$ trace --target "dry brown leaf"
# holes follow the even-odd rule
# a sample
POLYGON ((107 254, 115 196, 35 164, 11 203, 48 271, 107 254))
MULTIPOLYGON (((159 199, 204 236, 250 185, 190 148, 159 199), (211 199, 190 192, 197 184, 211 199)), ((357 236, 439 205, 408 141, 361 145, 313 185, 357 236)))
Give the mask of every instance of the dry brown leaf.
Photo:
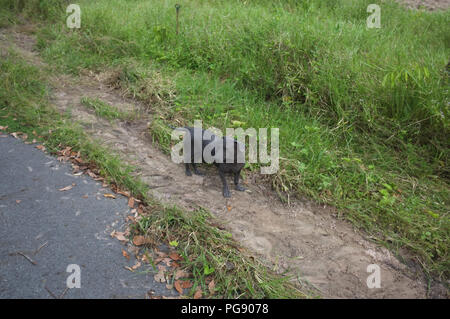
POLYGON ((146 243, 146 240, 144 236, 140 235, 133 237, 133 244, 137 246, 140 246, 146 243))
POLYGON ((181 270, 176 271, 175 276, 175 280, 177 280, 181 278, 185 278, 189 277, 189 273, 185 271, 180 269, 181 270))
POLYGON ((74 184, 67 186, 60 189, 58 190, 62 192, 63 191, 67 191, 73 188, 73 186, 76 186, 74 184))
POLYGON ((165 275, 164 276, 164 272, 165 271, 161 270, 154 276, 154 280, 157 282, 161 282, 160 283, 166 282, 165 275))
POLYGON ((180 295, 183 294, 183 288, 181 286, 181 282, 178 280, 177 280, 174 282, 174 286, 176 290, 177 290, 180 295))
POLYGON ((215 292, 215 283, 213 279, 208 285, 208 288, 211 295, 213 295, 215 292))
POLYGON ((21 201, 22 200, 16 200, 16 202, 18 205, 21 201))
POLYGON ((172 267, 174 268, 178 268, 181 266, 175 261, 174 260, 171 264, 172 267))
POLYGON ((162 260, 166 265, 170 267, 171 265, 171 261, 173 261, 169 258, 163 258, 162 260))
POLYGON ((127 241, 129 240, 125 237, 123 232, 118 232, 114 230, 111 234, 111 237, 116 238, 120 241, 127 241))
POLYGON ((37 145, 36 148, 42 151, 45 151, 46 150, 45 146, 41 145, 37 145))
POLYGON ((137 261, 137 263, 131 267, 134 271, 135 270, 140 267, 141 267, 141 262, 137 261))
POLYGON ((132 272, 134 272, 134 271, 131 267, 127 266, 124 266, 124 268, 132 272))
POLYGON ((128 204, 128 205, 130 208, 134 208, 134 201, 133 197, 129 197, 128 204))
POLYGON ((187 289, 192 287, 193 285, 194 284, 190 281, 182 281, 181 286, 183 288, 187 289))
POLYGON ((194 299, 198 299, 202 297, 202 293, 203 294, 201 289, 199 288, 198 288, 194 295, 194 299))
POLYGON ((0 126, 0 130, 6 130, 8 127, 9 126, 0 126))
POLYGON ((115 191, 119 194, 120 194, 126 197, 130 197, 130 193, 125 191, 119 190, 115 191))
POLYGON ((91 172, 93 171, 87 170, 86 174, 87 173, 91 178, 95 178, 98 176, 93 173, 91 172))
POLYGON ((232 207, 229 205, 227 205, 227 210, 230 211, 231 211, 232 207))
POLYGON ((161 265, 157 265, 157 267, 159 270, 166 271, 167 267, 166 269, 166 266, 161 265))
POLYGON ((128 261, 130 258, 130 257, 128 253, 123 248, 122 250, 122 254, 128 261))
POLYGON ((110 193, 106 194, 103 194, 104 197, 114 199, 117 197, 113 194, 108 194, 110 193))
POLYGON ((177 261, 182 260, 182 258, 178 253, 174 252, 173 251, 170 255, 169 253, 169 256, 172 260, 177 261))
POLYGON ((160 257, 164 258, 168 256, 167 255, 165 252, 160 251, 156 249, 155 250, 156 254, 160 257))

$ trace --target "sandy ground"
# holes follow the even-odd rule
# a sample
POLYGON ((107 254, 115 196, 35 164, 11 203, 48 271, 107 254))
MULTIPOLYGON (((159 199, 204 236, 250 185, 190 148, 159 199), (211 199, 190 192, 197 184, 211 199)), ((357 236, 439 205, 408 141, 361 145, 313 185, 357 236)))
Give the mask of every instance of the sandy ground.
MULTIPOLYGON (((77 79, 64 75, 53 80, 53 106, 63 113, 70 109, 73 119, 82 122, 87 133, 119 153, 124 161, 138 167, 137 175, 149 185, 151 194, 167 203, 176 204, 189 210, 203 206, 214 214, 243 246, 247 247, 274 269, 280 272, 287 269, 297 276, 299 285, 317 290, 320 295, 329 298, 410 298, 447 297, 447 291, 440 284, 433 285, 429 291, 424 275, 417 267, 411 268, 402 263, 386 249, 375 244, 356 231, 350 224, 337 218, 337 213, 333 208, 320 206, 308 201, 293 199, 289 205, 283 204, 269 187, 248 179, 245 182, 249 192, 237 192, 233 190, 231 200, 221 197, 221 181, 213 169, 208 169, 205 177, 185 177, 183 165, 175 164, 153 144, 148 128, 152 120, 152 113, 144 113, 141 120, 132 122, 122 121, 111 123, 96 116, 81 105, 80 99, 85 96, 101 99, 122 109, 141 109, 139 103, 122 97, 119 92, 106 86, 94 76, 88 76, 77 79), (372 264, 378 264, 381 270, 381 288, 369 289, 366 282, 368 276, 367 267, 372 264)), ((15 44, 15 48, 33 64, 45 66, 33 49, 35 40, 32 36, 10 31, 0 34, 0 48, 15 44)))

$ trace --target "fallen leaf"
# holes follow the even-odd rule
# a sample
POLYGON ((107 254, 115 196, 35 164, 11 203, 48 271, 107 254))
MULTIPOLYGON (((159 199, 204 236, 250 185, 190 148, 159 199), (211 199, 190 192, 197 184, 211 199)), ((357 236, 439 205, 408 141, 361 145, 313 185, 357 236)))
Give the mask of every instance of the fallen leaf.
POLYGON ((163 258, 162 260, 166 265, 170 267, 171 265, 171 261, 173 261, 169 258, 163 258))
POLYGON ((181 270, 176 271, 175 276, 175 280, 177 280, 181 278, 185 278, 189 277, 189 273, 185 271, 180 269, 181 270))
POLYGON ((16 200, 16 202, 18 205, 21 201, 22 200, 16 200))
POLYGON ((68 186, 67 186, 60 189, 58 190, 62 192, 63 191, 67 191, 73 188, 74 185, 73 184, 68 186))
POLYGON ((45 151, 46 150, 45 146, 41 145, 37 145, 36 148, 42 151, 45 151))
POLYGON ((129 197, 128 204, 128 205, 130 208, 134 208, 134 201, 133 197, 129 197))
POLYGON ((123 249, 122 250, 122 254, 128 261, 130 258, 130 257, 128 253, 123 249))
POLYGON ((174 260, 171 264, 172 267, 174 268, 178 268, 181 266, 175 261, 174 260))
POLYGON ((167 255, 166 253, 155 249, 156 254, 160 257, 164 258, 168 256, 167 255))
POLYGON ((173 285, 169 284, 166 284, 166 288, 169 290, 173 289, 173 285))
POLYGON ((172 260, 177 261, 182 260, 182 258, 178 253, 174 252, 173 251, 170 255, 169 253, 169 256, 172 260))
POLYGON ((118 232, 114 230, 111 234, 111 237, 116 238, 120 241, 127 241, 129 240, 125 237, 123 232, 118 232))
POLYGON ((141 262, 138 261, 136 264, 131 267, 134 271, 135 270, 140 267, 141 267, 141 262))
POLYGON ((88 199, 88 195, 83 195, 82 198, 86 199, 87 197, 88 199))
POLYGON ((180 295, 183 294, 183 288, 181 286, 181 282, 178 280, 177 280, 174 282, 174 286, 176 290, 177 290, 180 295))
POLYGON ((227 210, 230 211, 231 211, 232 207, 229 205, 227 205, 227 210))
POLYGON ((198 299, 202 297, 202 290, 199 288, 198 288, 194 295, 194 299, 198 299))
POLYGON ((133 237, 133 244, 137 246, 140 246, 146 243, 145 237, 141 235, 140 235, 133 237))
POLYGON ((124 266, 124 268, 132 272, 134 272, 134 271, 131 267, 127 266, 124 266))
POLYGON ((136 218, 133 216, 130 215, 126 217, 126 221, 130 221, 134 223, 135 221, 136 223, 136 218))
POLYGON ((208 285, 208 288, 211 295, 213 295, 215 292, 215 283, 213 279, 208 285))
POLYGON ((187 289, 192 287, 193 285, 194 284, 190 281, 182 281, 181 286, 183 288, 187 289))
POLYGON ((0 130, 6 130, 8 127, 9 126, 0 126, 0 130))
POLYGON ((161 282, 160 283, 166 282, 165 275, 164 277, 164 272, 165 271, 161 270, 154 276, 154 280, 157 282, 161 282))
POLYGON ((124 195, 122 196, 130 197, 130 193, 125 191, 119 190, 115 191, 119 194, 124 195))
POLYGON ((166 266, 161 265, 157 265, 157 267, 160 271, 163 270, 161 271, 166 271, 167 267, 166 269, 166 266))
POLYGON ((115 199, 117 197, 113 194, 108 194, 110 193, 106 194, 103 194, 104 197, 109 198, 115 199))

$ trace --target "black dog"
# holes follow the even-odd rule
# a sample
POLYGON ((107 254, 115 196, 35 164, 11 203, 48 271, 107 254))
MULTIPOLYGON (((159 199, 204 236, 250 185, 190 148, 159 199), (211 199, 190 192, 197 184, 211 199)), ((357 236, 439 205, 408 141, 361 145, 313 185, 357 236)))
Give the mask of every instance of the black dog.
POLYGON ((190 146, 189 142, 185 143, 185 147, 190 147, 190 163, 185 163, 186 173, 187 177, 192 175, 190 168, 191 164, 195 174, 201 176, 205 175, 198 170, 195 161, 196 157, 201 160, 202 163, 211 162, 218 168, 218 172, 223 184, 223 196, 227 198, 231 196, 225 176, 225 173, 234 173, 234 179, 235 189, 239 191, 245 191, 245 188, 240 185, 239 182, 240 173, 245 164, 245 146, 244 146, 236 140, 226 136, 220 138, 208 131, 199 128, 187 127, 182 128, 175 128, 178 130, 186 130, 190 136, 190 146), (213 148, 211 152, 212 157, 209 161, 205 160, 203 152, 206 147, 216 145, 220 146, 220 144, 211 144, 219 142, 219 140, 222 140, 223 150, 222 152, 215 152, 213 148), (226 161, 226 150, 233 148, 234 159, 226 161), (238 160, 240 154, 242 157, 242 163, 238 160), (196 142, 198 150, 196 154, 195 147, 196 142), (200 152, 200 144, 201 146, 201 155, 200 152))

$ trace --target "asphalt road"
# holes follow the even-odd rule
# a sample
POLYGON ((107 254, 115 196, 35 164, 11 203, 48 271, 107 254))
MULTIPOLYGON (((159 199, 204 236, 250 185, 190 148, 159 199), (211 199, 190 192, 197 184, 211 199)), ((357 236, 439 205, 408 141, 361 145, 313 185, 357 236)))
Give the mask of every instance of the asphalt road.
POLYGON ((128 261, 122 254, 123 245, 116 239, 111 238, 110 234, 113 230, 124 231, 125 216, 130 213, 126 198, 120 195, 115 199, 104 198, 103 193, 113 193, 87 175, 73 176, 70 163, 62 163, 36 148, 10 136, 0 138, 0 298, 52 298, 56 297, 71 298, 144 298, 147 292, 153 290, 155 295, 176 295, 174 291, 167 290, 164 284, 155 282, 150 267, 143 266, 133 273, 123 267, 135 265, 134 256, 128 261), (80 288, 67 288, 66 282, 68 277, 75 274, 73 270, 67 273, 67 267, 71 264, 78 264, 80 271, 80 288), (59 189, 75 183, 72 189, 61 192, 59 189))

